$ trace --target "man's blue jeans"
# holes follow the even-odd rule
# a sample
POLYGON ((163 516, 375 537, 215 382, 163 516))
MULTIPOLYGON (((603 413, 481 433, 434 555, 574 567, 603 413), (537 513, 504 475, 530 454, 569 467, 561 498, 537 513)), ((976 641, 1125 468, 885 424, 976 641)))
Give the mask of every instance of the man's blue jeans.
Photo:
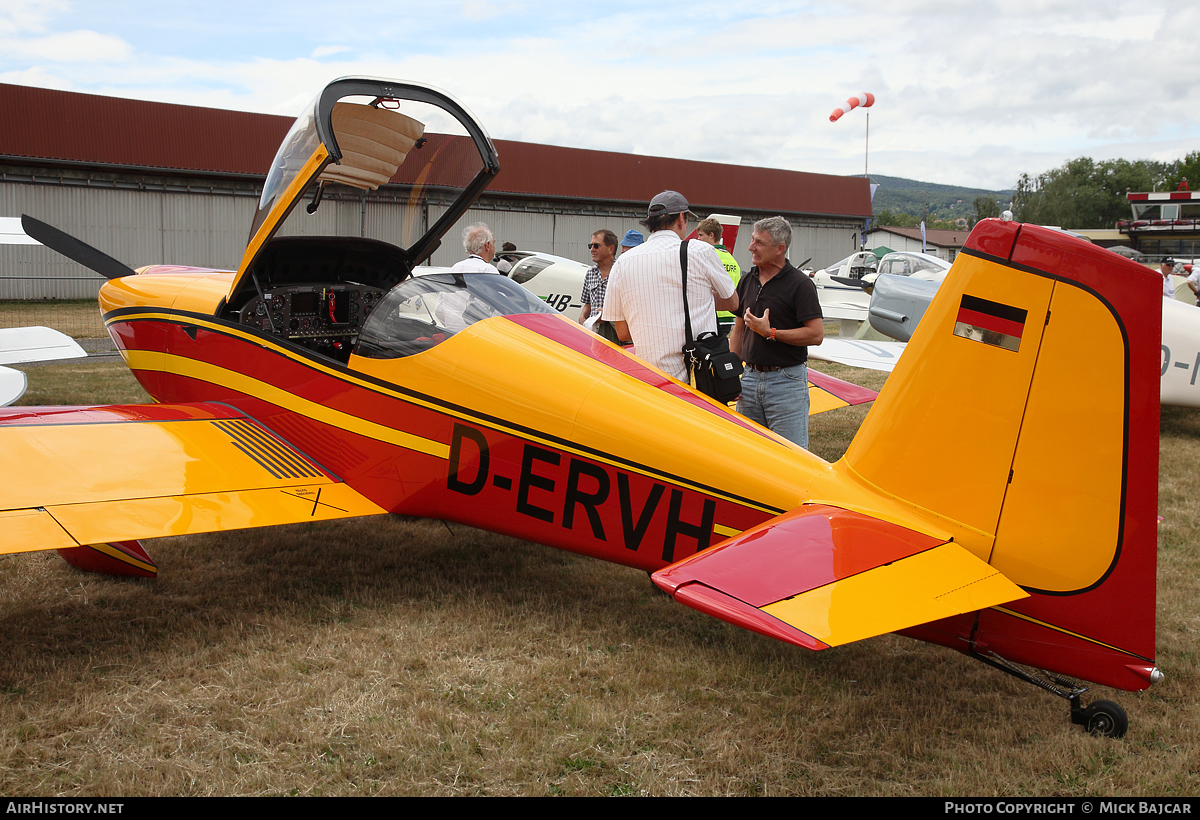
POLYGON ((808 419, 810 406, 806 365, 801 364, 773 371, 759 372, 749 366, 745 367, 741 382, 742 392, 737 404, 737 411, 807 450, 808 440, 808 419))

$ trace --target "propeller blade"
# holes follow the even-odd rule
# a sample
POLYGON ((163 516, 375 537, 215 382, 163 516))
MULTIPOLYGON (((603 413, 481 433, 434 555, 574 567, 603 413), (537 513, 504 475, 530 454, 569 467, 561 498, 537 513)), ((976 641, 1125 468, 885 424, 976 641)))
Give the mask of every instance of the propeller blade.
POLYGON ((22 228, 27 235, 53 250, 109 279, 135 275, 135 271, 112 257, 74 237, 48 224, 27 215, 22 215, 21 220, 22 228))

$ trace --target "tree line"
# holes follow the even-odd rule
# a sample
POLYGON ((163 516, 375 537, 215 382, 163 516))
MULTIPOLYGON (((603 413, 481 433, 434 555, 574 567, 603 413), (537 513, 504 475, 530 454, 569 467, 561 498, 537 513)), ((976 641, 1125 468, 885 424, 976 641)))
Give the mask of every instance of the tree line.
POLYGON ((1078 229, 1115 227, 1117 220, 1130 218, 1130 206, 1126 198, 1126 192, 1175 191, 1185 177, 1191 184, 1200 184, 1200 151, 1193 151, 1183 158, 1171 162, 1111 160, 1097 162, 1087 156, 1071 160, 1062 166, 1033 177, 1023 173, 1018 181, 1012 205, 1016 221, 1078 229))
MULTIPOLYGON (((1061 166, 1033 177, 1022 173, 1012 196, 1011 207, 1016 221, 1074 229, 1113 228, 1118 220, 1131 218, 1126 192, 1175 191, 1183 178, 1200 190, 1200 151, 1193 151, 1181 159, 1169 162, 1116 160, 1096 161, 1087 157, 1073 159, 1061 166)), ((981 195, 974 198, 973 213, 968 216, 968 228, 983 218, 998 217, 1010 203, 998 202, 994 196, 981 195)), ((884 209, 874 215, 874 225, 912 227, 919 225, 922 217, 901 210, 884 209)), ((952 220, 940 220, 932 214, 926 214, 927 228, 957 228, 952 220)))

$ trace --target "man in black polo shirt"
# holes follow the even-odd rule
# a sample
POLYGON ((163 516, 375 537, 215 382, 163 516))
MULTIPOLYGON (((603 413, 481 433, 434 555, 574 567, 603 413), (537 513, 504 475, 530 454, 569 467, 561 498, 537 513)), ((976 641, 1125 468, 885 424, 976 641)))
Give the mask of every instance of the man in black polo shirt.
POLYGON ((820 345, 824 337, 823 319, 816 289, 811 280, 791 265, 786 256, 791 239, 791 226, 782 216, 761 219, 754 225, 750 250, 754 267, 742 277, 737 289, 739 301, 738 317, 729 339, 730 349, 746 363, 742 379, 742 393, 737 405, 738 412, 807 449, 809 400, 807 380, 807 346, 820 345))

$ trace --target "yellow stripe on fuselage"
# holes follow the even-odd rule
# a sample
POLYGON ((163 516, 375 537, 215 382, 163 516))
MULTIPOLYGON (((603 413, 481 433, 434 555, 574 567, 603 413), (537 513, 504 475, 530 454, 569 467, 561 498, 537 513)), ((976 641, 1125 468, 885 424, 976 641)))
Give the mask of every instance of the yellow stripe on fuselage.
POLYGON ((313 419, 373 439, 444 459, 449 458, 449 445, 360 418, 306 399, 274 385, 217 365, 177 355, 135 350, 125 351, 126 360, 131 370, 157 370, 222 385, 313 419))
MULTIPOLYGON (((956 540, 985 559, 992 543, 898 499, 880 495, 857 478, 788 443, 693 406, 598 361, 583 357, 553 340, 501 319, 487 319, 422 354, 395 360, 351 360, 364 374, 322 362, 293 346, 222 321, 148 305, 144 311, 127 309, 105 315, 109 324, 145 320, 197 327, 244 341, 347 384, 486 429, 771 515, 805 503, 826 503, 885 519, 943 540, 956 540), (549 379, 516 389, 502 378, 505 365, 524 373, 546 372, 549 379)), ((450 445, 365 420, 293 394, 287 389, 217 365, 170 353, 124 351, 130 368, 179 374, 230 388, 355 433, 448 460, 450 445)))
MULTIPOLYGON (((160 310, 106 316, 106 324, 148 320, 195 326, 238 338, 349 384, 470 423, 631 472, 658 479, 666 477, 674 483, 771 514, 777 514, 781 510, 703 486, 680 476, 669 476, 623 460, 606 457, 603 453, 572 446, 560 439, 495 419, 483 419, 474 414, 392 389, 323 364, 284 346, 233 325, 160 310)), ((320 405, 274 385, 221 366, 181 356, 154 351, 122 350, 122 354, 131 369, 180 374, 231 388, 290 410, 365 436, 443 459, 449 459, 449 444, 413 435, 320 405)), ((740 531, 730 530, 726 537, 740 531)))

